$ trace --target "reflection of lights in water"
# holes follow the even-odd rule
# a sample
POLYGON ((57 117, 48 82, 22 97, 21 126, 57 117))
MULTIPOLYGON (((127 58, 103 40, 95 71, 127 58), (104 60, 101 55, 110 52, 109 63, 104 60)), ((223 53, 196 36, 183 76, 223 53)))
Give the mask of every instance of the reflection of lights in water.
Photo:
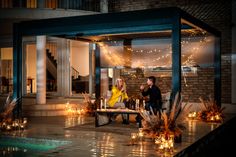
POLYGON ((196 121, 189 120, 188 123, 188 125, 189 133, 194 135, 196 132, 196 121))
POLYGON ((15 155, 17 155, 15 153, 17 152, 21 152, 26 153, 27 151, 27 149, 21 149, 17 147, 14 147, 8 146, 6 147, 0 148, 0 156, 3 156, 1 155, 6 156, 12 156, 14 152, 15 155))
POLYGON ((65 123, 65 127, 71 127, 76 125, 80 125, 85 123, 85 117, 83 116, 72 117, 68 116, 67 118, 66 116, 65 123))
POLYGON ((211 130, 212 132, 215 128, 215 125, 213 124, 211 124, 211 130))
POLYGON ((108 135, 106 134, 105 133, 103 137, 102 135, 102 140, 99 140, 95 142, 97 143, 93 146, 96 147, 90 150, 93 152, 97 152, 95 151, 99 152, 100 155, 101 153, 101 156, 114 156, 115 151, 115 147, 114 147, 115 145, 112 137, 109 133, 108 135))

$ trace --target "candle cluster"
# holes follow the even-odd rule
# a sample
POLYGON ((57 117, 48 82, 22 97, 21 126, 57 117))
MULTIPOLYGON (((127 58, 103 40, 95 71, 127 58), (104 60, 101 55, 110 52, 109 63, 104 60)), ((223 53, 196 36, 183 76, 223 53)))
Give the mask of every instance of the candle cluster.
POLYGON ((161 153, 166 152, 168 152, 173 153, 174 149, 174 134, 171 134, 163 133, 161 134, 155 138, 155 143, 157 146, 157 150, 161 152, 161 153))
POLYGON ((84 115, 86 112, 86 110, 82 108, 78 108, 77 105, 67 103, 66 105, 66 109, 67 115, 72 116, 84 115))
POLYGON ((16 119, 11 122, 1 122, 0 125, 0 129, 1 131, 5 131, 20 130, 24 130, 26 128, 27 124, 27 118, 22 118, 24 119, 16 119))
POLYGON ((195 112, 190 112, 188 115, 189 120, 190 119, 194 119, 197 118, 197 112, 193 111, 195 112))
POLYGON ((100 109, 106 109, 107 107, 107 99, 105 98, 106 99, 101 98, 100 103, 100 109))
POLYGON ((216 115, 211 115, 208 119, 208 121, 217 122, 221 122, 222 120, 222 118, 220 114, 214 114, 216 115))
POLYGON ((134 132, 136 133, 131 133, 131 144, 133 145, 137 143, 139 141, 143 141, 144 134, 143 129, 144 128, 139 128, 139 132, 138 133, 134 132))

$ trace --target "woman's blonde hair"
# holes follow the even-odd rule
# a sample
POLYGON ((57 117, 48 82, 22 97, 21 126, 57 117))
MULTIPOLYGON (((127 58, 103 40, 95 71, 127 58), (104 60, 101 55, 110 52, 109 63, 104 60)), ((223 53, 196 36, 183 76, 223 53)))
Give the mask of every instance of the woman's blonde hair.
POLYGON ((120 80, 124 81, 123 82, 123 89, 127 90, 126 89, 126 84, 124 80, 125 79, 119 78, 117 78, 116 81, 116 85, 114 86, 119 87, 120 86, 119 83, 120 80))

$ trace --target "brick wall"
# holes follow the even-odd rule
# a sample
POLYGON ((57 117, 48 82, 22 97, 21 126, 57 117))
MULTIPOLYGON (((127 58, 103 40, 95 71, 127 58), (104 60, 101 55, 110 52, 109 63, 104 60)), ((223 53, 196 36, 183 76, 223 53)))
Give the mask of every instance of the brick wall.
MULTIPOLYGON (((214 68, 198 68, 198 69, 196 74, 189 74, 185 77, 186 81, 186 84, 183 76, 181 81, 182 83, 182 93, 184 100, 184 101, 195 102, 199 102, 199 97, 203 97, 204 99, 210 96, 214 97, 214 68)), ((161 77, 158 76, 158 73, 148 73, 142 74, 136 73, 137 77, 133 77, 130 75, 120 75, 125 79, 127 86, 127 92, 129 96, 136 96, 140 95, 140 93, 139 88, 141 84, 146 84, 147 78, 149 76, 155 76, 157 79, 157 84, 160 89, 162 93, 170 92, 172 88, 171 79, 171 73, 169 76, 161 77)))
POLYGON ((114 12, 137 10, 166 7, 171 7, 175 6, 179 7, 190 14, 199 19, 203 21, 213 27, 221 31, 222 35, 221 42, 222 64, 222 102, 227 103, 231 103, 231 61, 230 57, 231 53, 231 19, 232 13, 231 4, 231 0, 173 0, 150 0, 146 1, 142 0, 111 0, 109 5, 110 5, 109 11, 114 12))

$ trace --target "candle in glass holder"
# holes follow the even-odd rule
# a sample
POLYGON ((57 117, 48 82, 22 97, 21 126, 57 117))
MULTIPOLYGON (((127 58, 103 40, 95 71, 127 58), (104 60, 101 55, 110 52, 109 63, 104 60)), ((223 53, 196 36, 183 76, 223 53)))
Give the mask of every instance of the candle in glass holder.
POLYGON ((16 120, 15 124, 15 128, 19 127, 19 124, 16 120))
POLYGON ((106 109, 106 107, 107 99, 105 97, 104 104, 104 109, 106 109))
POLYGON ((25 126, 22 122, 20 125, 20 129, 24 129, 25 127, 25 126))
POLYGON ((216 120, 219 121, 221 119, 219 115, 217 114, 215 117, 216 120))
POLYGON ((196 112, 193 112, 193 118, 196 118, 197 114, 196 112))
POLYGON ((131 133, 131 142, 133 145, 136 141, 137 137, 137 133, 131 133))
POLYGON ((139 128, 139 132, 138 135, 141 140, 143 140, 144 132, 143 133, 143 128, 139 128))
POLYGON ((159 145, 161 142, 161 138, 159 136, 155 138, 155 144, 159 145))
POLYGON ((192 113, 189 113, 188 116, 188 118, 192 118, 192 113))
POLYGON ((7 125, 6 128, 7 131, 10 131, 11 129, 11 125, 7 125))
POLYGON ((23 118, 23 124, 27 124, 27 118, 23 118))
POLYGON ((171 134, 169 137, 168 143, 169 147, 169 151, 172 152, 174 151, 174 135, 171 134))
POLYGON ((214 121, 215 119, 215 117, 213 116, 211 116, 210 121, 214 121))
POLYGON ((188 114, 188 118, 196 118, 197 117, 197 113, 196 112, 192 112, 188 114))
POLYGON ((164 147, 162 143, 161 143, 159 147, 158 148, 158 152, 159 150, 161 154, 162 153, 164 152, 164 147))
POLYGON ((101 98, 100 105, 100 109, 104 108, 103 107, 103 100, 101 98))
POLYGON ((138 110, 139 110, 140 107, 139 103, 139 99, 136 99, 136 104, 135 109, 138 110))
POLYGON ((4 121, 2 124, 2 128, 5 128, 6 127, 6 123, 4 121))

